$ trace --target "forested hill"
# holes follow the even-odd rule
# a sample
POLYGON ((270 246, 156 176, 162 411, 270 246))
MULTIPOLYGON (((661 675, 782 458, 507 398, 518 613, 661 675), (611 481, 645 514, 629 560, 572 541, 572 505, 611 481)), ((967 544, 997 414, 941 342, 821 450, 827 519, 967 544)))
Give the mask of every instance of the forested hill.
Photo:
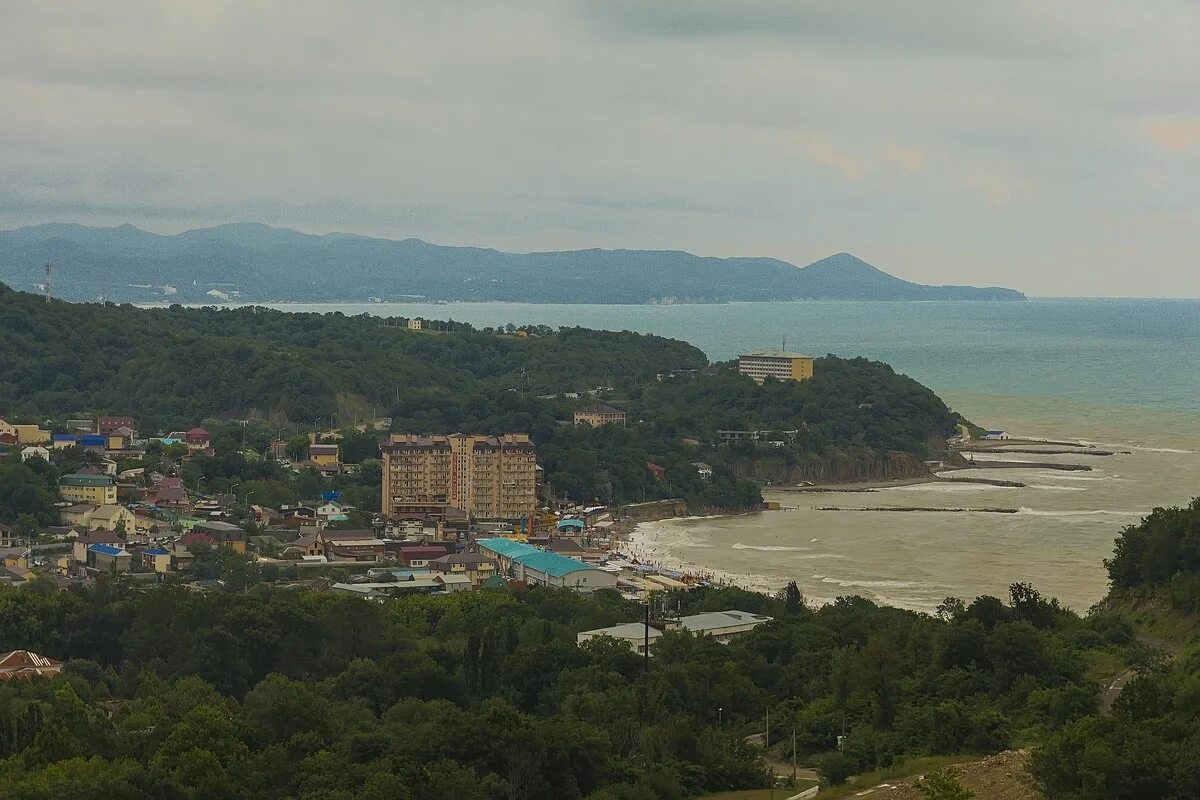
POLYGON ((48 257, 54 263, 54 291, 67 299, 141 302, 166 298, 187 302, 206 302, 229 296, 244 302, 294 301, 363 302, 373 296, 387 301, 434 300, 601 303, 712 302, 817 299, 868 300, 1022 300, 1025 296, 1011 289, 921 285, 892 276, 847 253, 839 253, 803 268, 772 258, 706 258, 679 251, 589 250, 516 254, 483 248, 441 246, 414 239, 398 241, 341 234, 318 236, 255 224, 231 224, 163 237, 128 225, 110 229, 53 223, 0 232, 0 280, 22 289, 34 289, 43 278, 42 266, 48 257))
POLYGON ((576 391, 617 382, 652 380, 657 372, 704 367, 708 360, 700 350, 684 342, 648 335, 580 329, 540 330, 529 336, 489 335, 462 324, 440 323, 447 331, 407 331, 399 322, 375 317, 286 313, 259 308, 158 308, 53 302, 0 285, 0 349, 6 362, 0 372, 0 407, 4 414, 65 415, 76 413, 127 413, 137 416, 144 429, 185 424, 213 416, 284 418, 309 425, 317 418, 367 419, 373 406, 381 415, 408 401, 414 392, 479 400, 484 390, 521 396, 576 391))

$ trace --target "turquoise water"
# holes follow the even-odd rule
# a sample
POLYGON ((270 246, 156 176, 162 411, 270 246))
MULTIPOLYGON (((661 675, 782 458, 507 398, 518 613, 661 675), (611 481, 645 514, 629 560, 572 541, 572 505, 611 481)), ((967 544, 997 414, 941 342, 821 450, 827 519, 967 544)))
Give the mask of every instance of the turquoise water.
MULTIPOLYGON (((1121 451, 1111 457, 1087 459, 1092 472, 1071 473, 1032 468, 980 470, 970 474, 1027 483, 1023 489, 953 484, 924 484, 861 494, 836 492, 816 497, 773 488, 767 495, 789 509, 745 517, 664 521, 640 526, 633 546, 657 562, 725 575, 737 584, 773 591, 794 578, 809 597, 822 602, 842 594, 859 594, 904 607, 930 611, 946 596, 1006 595, 1009 583, 1026 580, 1081 612, 1104 595, 1107 581, 1102 564, 1119 532, 1156 506, 1181 504, 1200 492, 1200 300, 1038 300, 1025 303, 902 303, 832 302, 670 306, 554 306, 507 304, 284 306, 280 308, 463 320, 481 327, 523 323, 634 330, 685 339, 721 361, 746 350, 783 347, 818 355, 864 356, 882 360, 934 389, 953 407, 975 422, 1025 436, 1094 442, 1121 451), (1018 513, 820 512, 812 505, 841 507, 1014 508, 1018 513)), ((1036 460, 1070 462, 1068 456, 1037 456, 1036 460)), ((996 459, 1027 460, 1031 457, 1000 455, 996 459)))

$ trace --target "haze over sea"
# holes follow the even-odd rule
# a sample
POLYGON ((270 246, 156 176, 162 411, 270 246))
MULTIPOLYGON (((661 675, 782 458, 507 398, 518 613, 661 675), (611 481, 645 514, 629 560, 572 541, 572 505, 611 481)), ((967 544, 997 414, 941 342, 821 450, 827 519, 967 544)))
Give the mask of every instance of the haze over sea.
POLYGON ((795 509, 743 517, 678 520, 640 525, 636 541, 657 561, 724 573, 743 585, 773 590, 794 578, 812 600, 855 593, 900 606, 930 610, 946 596, 1006 595, 1009 583, 1023 579, 1081 612, 1107 591, 1103 564, 1117 533, 1156 506, 1183 504, 1200 492, 1200 300, 1053 299, 1024 302, 823 302, 648 306, 484 304, 284 305, 279 308, 458 320, 482 327, 517 323, 633 330, 687 340, 718 361, 755 349, 787 349, 816 355, 863 356, 884 361, 935 390, 948 404, 974 422, 1022 436, 1083 440, 1130 452, 1107 457, 998 455, 993 458, 1087 463, 1094 471, 976 470, 971 475, 1025 482, 1027 488, 925 484, 864 493, 807 494, 766 490, 765 495, 795 509), (1018 514, 898 512, 817 512, 817 506, 1012 507, 1018 514))

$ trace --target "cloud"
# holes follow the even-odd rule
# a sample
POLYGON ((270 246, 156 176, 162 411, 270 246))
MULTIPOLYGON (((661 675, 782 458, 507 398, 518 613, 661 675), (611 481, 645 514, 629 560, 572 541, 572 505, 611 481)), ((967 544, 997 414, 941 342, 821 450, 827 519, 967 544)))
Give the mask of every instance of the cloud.
POLYGON ((968 166, 961 176, 962 184, 984 196, 995 206, 1007 205, 1015 200, 1028 194, 1035 190, 1036 182, 1017 173, 1011 168, 1005 165, 993 162, 978 162, 968 166))
POLYGON ((1196 150, 1195 75, 1200 74, 1200 7, 1187 0, 1138 5, 1115 0, 1017 0, 999 5, 940 0, 882 3, 679 0, 372 0, 340 5, 318 0, 221 0, 186 4, 136 0, 17 3, 0 1, 0 228, 51 220, 140 225, 162 231, 251 219, 317 232, 335 230, 518 250, 587 247, 680 248, 703 254, 773 256, 802 264, 840 250, 857 251, 916 280, 1015 284, 1032 293, 1200 293, 1180 260, 1200 248, 1193 217, 1165 211, 1200 181, 1196 150), (1102 226, 1111 238, 1152 249, 1157 257, 1133 279, 1119 257, 1074 248, 1102 226), (995 274, 1018 240, 1028 272, 995 274))
POLYGON ((911 174, 919 174, 925 170, 927 154, 924 149, 915 147, 907 147, 895 144, 889 144, 884 146, 882 155, 885 159, 901 167, 911 174))
POLYGON ((1189 151, 1200 143, 1200 121, 1176 122, 1157 122, 1146 127, 1146 133, 1154 142, 1167 151, 1174 154, 1181 154, 1189 151))

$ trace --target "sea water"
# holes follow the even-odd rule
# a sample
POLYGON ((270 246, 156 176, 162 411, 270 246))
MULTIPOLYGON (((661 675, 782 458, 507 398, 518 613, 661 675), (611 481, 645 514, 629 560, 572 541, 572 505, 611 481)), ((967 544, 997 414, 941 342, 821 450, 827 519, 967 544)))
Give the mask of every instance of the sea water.
POLYGON ((1156 506, 1183 504, 1200 493, 1200 300, 1053 300, 1024 302, 820 302, 653 306, 482 304, 287 305, 280 308, 458 320, 481 327, 514 324, 571 325, 652 333, 690 341, 718 361, 752 349, 787 349, 816 355, 863 356, 884 361, 936 391, 950 406, 978 424, 1020 436, 1081 440, 1122 452, 1110 457, 998 456, 1012 459, 1087 463, 1093 472, 1014 469, 972 470, 969 475, 1027 483, 1025 489, 956 484, 925 484, 864 493, 807 494, 767 489, 766 496, 791 509, 743 517, 665 521, 639 526, 635 544, 654 560, 724 575, 741 584, 772 591, 793 579, 815 601, 854 593, 897 605, 929 611, 947 596, 1005 595, 1010 583, 1024 580, 1081 612, 1105 594, 1104 563, 1119 532, 1156 506), (814 505, 848 507, 1016 508, 1017 514, 814 511, 814 505))

